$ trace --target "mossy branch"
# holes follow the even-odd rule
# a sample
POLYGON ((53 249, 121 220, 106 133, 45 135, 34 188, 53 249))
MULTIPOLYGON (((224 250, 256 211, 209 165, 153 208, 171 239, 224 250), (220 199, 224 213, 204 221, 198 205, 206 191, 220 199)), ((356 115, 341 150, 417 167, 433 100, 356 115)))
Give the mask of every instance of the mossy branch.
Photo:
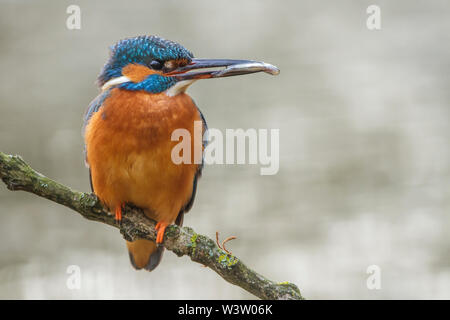
MULTIPOLYGON (((131 241, 138 239, 156 240, 155 222, 145 216, 140 209, 127 206, 124 211, 121 227, 116 224, 113 216, 108 213, 94 194, 75 191, 70 188, 50 179, 34 170, 19 156, 6 155, 0 152, 0 177, 10 190, 21 190, 29 192, 63 205, 74 210, 87 219, 104 223, 119 229, 125 239, 131 241)), ((164 240, 164 247, 179 256, 187 255, 194 261, 209 267, 227 281, 244 289, 262 299, 303 299, 299 290, 296 285, 287 282, 277 283, 266 278, 247 267, 241 260, 219 248, 213 240, 203 235, 195 233, 192 228, 172 225, 166 229, 164 240)))

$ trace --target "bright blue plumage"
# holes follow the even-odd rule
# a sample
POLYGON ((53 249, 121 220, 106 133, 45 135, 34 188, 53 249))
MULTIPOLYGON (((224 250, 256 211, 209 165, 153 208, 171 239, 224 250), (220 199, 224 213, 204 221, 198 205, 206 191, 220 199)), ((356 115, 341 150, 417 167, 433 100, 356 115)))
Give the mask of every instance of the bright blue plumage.
POLYGON ((168 77, 162 76, 155 74, 149 76, 143 81, 136 83, 132 82, 128 82, 118 85, 118 87, 124 89, 133 91, 144 90, 148 92, 155 93, 163 92, 168 89, 177 82, 173 77, 168 77))
MULTIPOLYGON (((155 36, 139 36, 122 40, 111 47, 111 55, 107 62, 104 66, 98 78, 98 83, 101 86, 111 79, 122 76, 122 68, 132 63, 149 66, 152 61, 156 60, 163 63, 169 60, 185 59, 190 62, 194 55, 178 43, 155 36)), ((175 83, 174 79, 157 75, 150 75, 147 79, 140 83, 125 83, 121 85, 122 88, 130 90, 146 90, 153 93, 161 92, 167 89, 175 83)))

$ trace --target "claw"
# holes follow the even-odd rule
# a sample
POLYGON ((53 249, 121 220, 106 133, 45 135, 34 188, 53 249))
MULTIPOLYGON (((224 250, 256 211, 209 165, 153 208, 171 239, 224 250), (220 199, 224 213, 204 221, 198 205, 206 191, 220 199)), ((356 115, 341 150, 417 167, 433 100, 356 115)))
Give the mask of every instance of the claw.
POLYGON ((155 230, 159 231, 157 233, 156 243, 159 244, 163 243, 163 241, 165 230, 169 224, 166 222, 161 221, 156 224, 155 229, 155 230))

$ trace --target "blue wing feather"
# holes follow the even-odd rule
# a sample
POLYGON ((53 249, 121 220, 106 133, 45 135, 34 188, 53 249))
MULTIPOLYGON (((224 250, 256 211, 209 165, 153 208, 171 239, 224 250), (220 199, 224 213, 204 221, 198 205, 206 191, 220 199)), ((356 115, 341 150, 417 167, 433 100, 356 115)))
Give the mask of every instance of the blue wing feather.
MULTIPOLYGON (((111 88, 99 94, 90 104, 84 116, 83 133, 84 135, 86 127, 94 113, 98 112, 102 106, 104 102, 110 95, 111 88)), ((89 178, 91 189, 94 192, 92 181, 91 171, 89 168, 89 178)), ((90 167, 87 161, 86 146, 84 148, 85 160, 86 166, 90 167)))
POLYGON ((93 114, 97 112, 101 107, 106 99, 110 96, 111 89, 108 89, 99 94, 90 104, 84 116, 84 120, 83 131, 84 132, 87 125, 89 121, 93 114))
MULTIPOLYGON (((181 209, 179 213, 175 222, 177 225, 182 226, 183 222, 184 214, 188 212, 192 207, 195 199, 197 187, 197 182, 200 177, 201 177, 202 171, 204 164, 204 152, 203 150, 202 159, 202 163, 198 166, 197 171, 194 178, 193 184, 193 188, 192 193, 190 198, 186 203, 181 209)), ((200 114, 203 124, 203 138, 202 142, 203 146, 203 149, 206 148, 207 142, 207 137, 208 129, 206 121, 203 114, 202 113, 198 107, 197 108, 197 109, 200 114)))

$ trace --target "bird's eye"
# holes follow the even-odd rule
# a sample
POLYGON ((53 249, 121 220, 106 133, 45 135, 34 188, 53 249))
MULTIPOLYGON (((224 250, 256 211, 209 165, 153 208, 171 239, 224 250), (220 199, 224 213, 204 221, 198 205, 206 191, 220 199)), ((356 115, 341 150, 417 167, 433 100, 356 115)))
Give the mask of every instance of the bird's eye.
POLYGON ((160 61, 154 60, 152 62, 151 60, 150 66, 152 69, 157 70, 161 70, 163 66, 163 65, 160 61))

